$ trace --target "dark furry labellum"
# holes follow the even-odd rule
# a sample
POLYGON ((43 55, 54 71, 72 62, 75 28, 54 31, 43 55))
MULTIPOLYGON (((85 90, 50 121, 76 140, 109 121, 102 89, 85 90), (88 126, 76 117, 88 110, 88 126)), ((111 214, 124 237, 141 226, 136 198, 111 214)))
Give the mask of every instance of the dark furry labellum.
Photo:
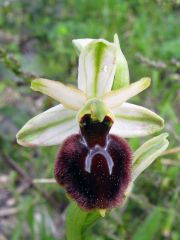
POLYGON ((80 134, 72 135, 65 140, 58 154, 55 166, 55 177, 58 183, 65 188, 69 196, 75 200, 80 207, 89 210, 97 208, 102 209, 112 208, 122 203, 125 191, 131 178, 131 157, 132 155, 131 150, 127 142, 123 139, 117 136, 109 134, 110 129, 112 124, 112 120, 106 116, 102 122, 96 122, 91 120, 90 115, 85 115, 80 122, 80 134))

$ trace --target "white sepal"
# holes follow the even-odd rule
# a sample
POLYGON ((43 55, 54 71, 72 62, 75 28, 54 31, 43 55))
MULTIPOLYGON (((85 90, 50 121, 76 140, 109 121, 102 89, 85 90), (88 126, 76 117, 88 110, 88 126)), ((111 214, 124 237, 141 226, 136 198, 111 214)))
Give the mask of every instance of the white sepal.
POLYGON ((143 107, 136 105, 128 103, 123 103, 122 105, 114 109, 113 109, 112 113, 114 114, 115 118, 114 123, 111 129, 111 133, 113 133, 125 138, 138 137, 149 135, 154 133, 162 129, 164 125, 164 120, 159 116, 153 112, 143 107))
POLYGON ((116 67, 116 49, 115 44, 109 42, 102 39, 98 39, 100 40, 95 40, 90 43, 82 50, 79 58, 78 79, 78 88, 85 92, 89 98, 98 97, 102 97, 103 95, 111 90, 115 73, 116 67))
POLYGON ((16 136, 17 140, 18 143, 23 146, 48 146, 53 145, 60 144, 64 139, 72 134, 80 132, 79 131, 79 129, 75 117, 76 119, 76 112, 71 110, 63 109, 65 108, 61 105, 56 105, 58 106, 53 107, 46 111, 29 120, 17 134, 16 136))
POLYGON ((85 47, 90 43, 96 39, 92 39, 86 38, 84 39, 76 39, 72 40, 73 45, 75 46, 79 54, 80 54, 82 50, 84 50, 85 47))

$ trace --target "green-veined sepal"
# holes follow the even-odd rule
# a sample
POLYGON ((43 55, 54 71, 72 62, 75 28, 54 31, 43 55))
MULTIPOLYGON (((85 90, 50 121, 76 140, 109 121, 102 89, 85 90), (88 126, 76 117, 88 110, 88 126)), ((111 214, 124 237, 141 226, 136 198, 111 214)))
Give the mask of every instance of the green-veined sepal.
POLYGON ((153 112, 143 107, 136 105, 128 103, 123 103, 122 105, 116 108, 112 111, 115 117, 115 120, 111 130, 111 133, 113 133, 125 138, 138 137, 149 135, 161 130, 163 128, 164 124, 164 120, 159 116, 153 112))
POLYGON ((78 53, 79 55, 83 49, 84 51, 84 49, 87 45, 93 41, 95 41, 95 39, 92 39, 86 38, 84 39, 73 39, 72 42, 76 49, 78 53))
POLYGON ((98 39, 100 40, 95 40, 86 45, 86 47, 82 50, 79 58, 78 81, 78 88, 85 92, 87 94, 88 98, 101 97, 106 93, 110 91, 112 87, 114 77, 116 68, 116 48, 115 44, 114 44, 102 39, 98 39))
POLYGON ((78 133, 79 129, 76 120, 76 112, 71 110, 63 109, 65 108, 61 105, 56 105, 58 106, 53 107, 46 111, 38 115, 27 122, 20 131, 16 135, 18 143, 23 146, 47 146, 60 144, 65 138, 72 134, 77 133, 78 133))

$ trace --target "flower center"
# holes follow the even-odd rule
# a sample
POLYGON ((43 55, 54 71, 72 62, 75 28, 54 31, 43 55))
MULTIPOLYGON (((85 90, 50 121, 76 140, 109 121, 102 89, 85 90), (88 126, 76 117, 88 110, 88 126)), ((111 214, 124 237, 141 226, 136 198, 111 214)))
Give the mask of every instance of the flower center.
POLYGON ((103 156, 106 162, 110 176, 112 173, 112 169, 114 165, 113 161, 110 155, 107 150, 108 142, 108 135, 113 122, 110 117, 106 116, 102 122, 92 120, 90 114, 87 114, 81 119, 80 124, 80 128, 82 139, 82 144, 87 148, 88 152, 88 153, 85 160, 85 171, 91 174, 91 170, 93 159, 95 159, 97 155, 99 155, 103 156))
POLYGON ((90 174, 91 172, 92 161, 95 156, 99 154, 103 156, 106 161, 108 168, 110 176, 112 173, 112 169, 114 165, 113 161, 110 155, 107 151, 106 147, 104 148, 98 145, 96 145, 91 149, 90 150, 85 160, 85 171, 89 172, 90 174))
POLYGON ((86 114, 81 118, 80 125, 80 131, 83 141, 84 144, 88 146, 86 147, 92 148, 96 145, 100 145, 100 146, 104 147, 107 145, 108 137, 109 132, 111 127, 113 123, 112 119, 110 117, 106 116, 102 122, 92 120, 90 114, 86 114))

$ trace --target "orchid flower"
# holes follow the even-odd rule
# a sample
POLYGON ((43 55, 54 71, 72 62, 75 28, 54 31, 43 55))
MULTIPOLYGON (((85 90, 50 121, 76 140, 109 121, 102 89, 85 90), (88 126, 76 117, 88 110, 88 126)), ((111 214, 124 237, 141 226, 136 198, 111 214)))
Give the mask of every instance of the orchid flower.
POLYGON ((142 137, 155 133, 163 128, 164 122, 162 118, 155 113, 141 106, 129 103, 126 101, 149 87, 150 83, 150 79, 146 77, 132 84, 129 83, 129 72, 127 62, 121 50, 117 34, 114 37, 114 42, 109 42, 103 39, 82 39, 72 40, 79 55, 78 80, 78 89, 72 86, 68 86, 56 81, 39 78, 32 81, 31 88, 36 91, 43 93, 56 100, 59 104, 29 120, 17 134, 17 140, 20 145, 27 146, 40 146, 61 145, 55 164, 55 177, 58 183, 64 187, 70 198, 76 201, 80 207, 87 210, 98 209, 102 210, 115 207, 122 203, 131 190, 134 182, 141 172, 145 170, 168 146, 167 133, 162 134, 149 140, 133 153, 128 143, 124 138, 142 137))

